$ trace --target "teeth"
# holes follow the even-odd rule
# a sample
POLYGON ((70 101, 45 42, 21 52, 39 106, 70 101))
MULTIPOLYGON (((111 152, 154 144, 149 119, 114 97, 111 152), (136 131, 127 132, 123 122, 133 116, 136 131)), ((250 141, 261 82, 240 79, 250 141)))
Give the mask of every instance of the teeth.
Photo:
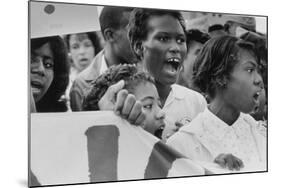
POLYGON ((260 94, 260 92, 257 92, 256 95, 258 98, 260 94))
POLYGON ((179 63, 179 59, 177 58, 172 58, 167 61, 169 62, 175 62, 179 63))

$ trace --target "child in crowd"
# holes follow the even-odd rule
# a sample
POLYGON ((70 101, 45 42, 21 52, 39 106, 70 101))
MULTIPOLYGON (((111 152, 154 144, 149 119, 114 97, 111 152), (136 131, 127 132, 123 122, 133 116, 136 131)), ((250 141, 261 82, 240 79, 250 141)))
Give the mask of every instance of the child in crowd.
POLYGON ((145 114, 145 118, 144 122, 142 126, 145 130, 161 139, 162 132, 165 126, 164 121, 165 114, 160 107, 160 102, 157 90, 154 84, 154 80, 149 74, 142 72, 138 72, 137 67, 133 65, 123 64, 125 65, 120 65, 114 66, 108 69, 105 73, 101 75, 92 83, 92 87, 90 93, 88 94, 83 102, 83 110, 99 110, 98 103, 100 99, 105 93, 108 88, 119 81, 124 79, 125 83, 124 89, 135 96, 137 100, 141 101, 142 105, 142 110, 145 114))
POLYGON ((258 104, 260 95, 263 89, 263 83, 262 78, 259 72, 257 55, 252 44, 241 39, 231 36, 221 36, 209 40, 204 46, 201 52, 196 59, 194 67, 194 82, 200 89, 211 97, 211 101, 207 108, 194 119, 188 126, 184 126, 167 141, 168 144, 192 159, 209 162, 215 161, 216 157, 222 154, 230 153, 242 160, 245 167, 250 170, 266 170, 266 137, 261 133, 257 127, 257 122, 248 114, 253 111, 258 104))

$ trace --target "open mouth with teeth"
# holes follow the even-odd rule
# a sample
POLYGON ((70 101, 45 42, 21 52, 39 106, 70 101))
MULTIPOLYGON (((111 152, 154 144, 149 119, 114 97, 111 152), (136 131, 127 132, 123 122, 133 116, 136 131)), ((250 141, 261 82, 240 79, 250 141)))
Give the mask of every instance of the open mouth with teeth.
POLYGON ((42 84, 36 81, 31 81, 31 87, 33 92, 36 93, 40 92, 43 87, 42 84))
POLYGON ((256 92, 255 94, 254 92, 253 98, 255 102, 259 101, 260 92, 256 92))
POLYGON ((165 124, 164 124, 160 126, 159 127, 154 133, 154 137, 155 136, 160 139, 162 138, 162 134, 165 127, 165 124))
POLYGON ((168 67, 170 71, 171 72, 173 72, 171 73, 177 72, 180 67, 181 63, 180 64, 180 59, 178 58, 169 58, 166 62, 166 64, 168 67))

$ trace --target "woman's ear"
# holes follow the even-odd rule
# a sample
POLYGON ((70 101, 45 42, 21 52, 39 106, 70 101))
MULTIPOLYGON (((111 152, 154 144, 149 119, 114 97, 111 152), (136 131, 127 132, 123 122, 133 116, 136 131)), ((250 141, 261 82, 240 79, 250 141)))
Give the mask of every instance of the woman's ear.
POLYGON ((133 49, 138 56, 142 58, 143 56, 143 48, 144 50, 142 43, 139 41, 135 43, 133 49))
POLYGON ((228 81, 227 77, 225 76, 221 77, 223 78, 217 78, 217 82, 219 86, 219 87, 224 88, 226 88, 228 81))

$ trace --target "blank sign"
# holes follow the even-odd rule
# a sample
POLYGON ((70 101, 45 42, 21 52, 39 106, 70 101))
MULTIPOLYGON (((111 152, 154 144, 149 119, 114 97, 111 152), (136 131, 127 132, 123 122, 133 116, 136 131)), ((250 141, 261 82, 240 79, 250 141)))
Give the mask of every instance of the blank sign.
POLYGON ((100 30, 100 27, 98 19, 98 6, 90 5, 67 4, 59 3, 35 2, 29 2, 30 14, 29 27, 30 25, 30 34, 31 38, 35 38, 47 36, 68 34, 71 33, 75 33, 93 31, 100 30))

